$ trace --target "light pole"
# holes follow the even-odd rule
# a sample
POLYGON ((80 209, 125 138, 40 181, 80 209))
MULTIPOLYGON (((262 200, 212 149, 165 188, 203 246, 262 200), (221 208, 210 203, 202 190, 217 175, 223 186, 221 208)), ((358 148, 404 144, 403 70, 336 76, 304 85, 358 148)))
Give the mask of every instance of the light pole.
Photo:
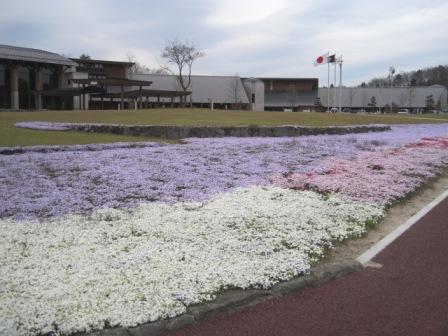
POLYGON ((393 76, 395 72, 395 68, 392 66, 390 66, 389 71, 390 87, 390 99, 391 97, 390 112, 392 113, 393 98, 392 89, 392 82, 393 76))

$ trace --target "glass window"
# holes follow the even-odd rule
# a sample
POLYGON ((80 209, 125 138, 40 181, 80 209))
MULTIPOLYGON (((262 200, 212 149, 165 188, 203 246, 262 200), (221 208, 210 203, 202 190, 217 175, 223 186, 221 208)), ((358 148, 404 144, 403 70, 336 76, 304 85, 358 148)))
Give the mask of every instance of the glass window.
POLYGON ((0 109, 9 109, 10 107, 10 69, 8 65, 4 64, 0 64, 0 109))
POLYGON ((58 88, 58 79, 57 68, 55 67, 48 67, 43 69, 43 89, 45 90, 54 89, 58 88))
POLYGON ((35 71, 32 67, 28 66, 19 66, 19 109, 33 109, 35 106, 34 92, 35 88, 35 82, 36 78, 35 75, 35 71))

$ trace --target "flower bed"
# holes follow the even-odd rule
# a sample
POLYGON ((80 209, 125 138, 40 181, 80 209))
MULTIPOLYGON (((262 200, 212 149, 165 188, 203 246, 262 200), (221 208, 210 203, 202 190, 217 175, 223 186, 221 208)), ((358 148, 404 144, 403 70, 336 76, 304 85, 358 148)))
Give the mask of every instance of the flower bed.
POLYGON ((324 161, 319 172, 311 170, 307 172, 278 175, 271 177, 272 183, 277 186, 301 190, 314 190, 321 193, 330 192, 346 196, 351 199, 371 203, 388 205, 412 192, 428 179, 435 176, 439 169, 448 165, 447 145, 448 138, 433 138, 423 140, 416 143, 407 145, 401 148, 392 148, 384 149, 373 152, 362 153, 350 159, 332 158, 324 161))
POLYGON ((302 173, 314 170, 324 169, 328 162, 335 159, 351 158, 363 153, 415 142, 422 137, 448 134, 446 125, 397 126, 390 132, 337 136, 312 136, 300 138, 256 138, 188 139, 185 145, 147 145, 143 147, 105 146, 103 151, 100 146, 74 146, 72 150, 62 145, 59 151, 46 153, 28 152, 21 155, 0 155, 0 217, 12 217, 16 219, 31 219, 61 216, 73 213, 85 213, 100 208, 113 208, 134 207, 142 203, 153 202, 204 201, 217 194, 252 185, 270 185, 269 176, 293 173, 302 173))
POLYGON ((90 217, 72 216, 44 223, 0 221, 1 239, 0 322, 7 334, 16 329, 18 334, 44 333, 56 330, 65 333, 117 325, 129 326, 177 315, 185 311, 187 305, 211 299, 214 292, 230 287, 246 288, 252 286, 267 288, 278 281, 289 279, 308 270, 311 262, 322 256, 324 248, 331 246, 332 242, 359 235, 364 232, 366 223, 375 222, 382 216, 381 208, 342 200, 337 197, 324 197, 313 192, 300 192, 270 187, 250 187, 219 196, 206 203, 149 204, 137 208, 132 214, 119 210, 96 211, 90 217))
POLYGON ((78 146, 25 150, 23 154, 0 155, 0 281, 0 335, 35 335, 53 332, 69 333, 118 325, 129 326, 183 313, 188 305, 213 298, 214 293, 227 288, 269 287, 275 283, 307 272, 311 266, 334 242, 361 235, 381 218, 386 206, 405 196, 448 165, 448 125, 443 125, 395 126, 391 132, 336 136, 318 136, 298 138, 192 139, 181 145, 110 145, 103 147, 78 146))
POLYGON ((70 124, 66 123, 42 122, 44 121, 30 121, 28 122, 19 122, 15 124, 15 127, 22 128, 38 130, 59 131, 67 131, 71 130, 70 124))

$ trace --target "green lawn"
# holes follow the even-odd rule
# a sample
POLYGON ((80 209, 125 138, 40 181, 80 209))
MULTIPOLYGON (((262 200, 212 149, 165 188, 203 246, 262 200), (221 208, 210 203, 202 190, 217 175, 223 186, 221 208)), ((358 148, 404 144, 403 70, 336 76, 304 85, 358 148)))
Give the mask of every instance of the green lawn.
POLYGON ((433 120, 437 119, 444 120, 448 120, 448 113, 444 113, 442 114, 426 114, 418 116, 419 118, 424 119, 429 119, 433 120))
POLYGON ((364 115, 311 113, 271 112, 234 111, 199 109, 150 109, 146 110, 132 110, 118 111, 114 110, 100 111, 56 111, 34 112, 0 112, 0 146, 72 144, 101 143, 123 141, 160 141, 159 139, 101 134, 91 134, 79 132, 38 131, 14 128, 14 123, 22 121, 41 121, 87 123, 108 123, 154 125, 188 125, 211 126, 231 126, 254 125, 264 126, 287 125, 320 126, 339 125, 384 124, 429 123, 437 123, 448 121, 448 116, 443 115, 437 116, 430 115, 426 116, 376 115, 364 115))

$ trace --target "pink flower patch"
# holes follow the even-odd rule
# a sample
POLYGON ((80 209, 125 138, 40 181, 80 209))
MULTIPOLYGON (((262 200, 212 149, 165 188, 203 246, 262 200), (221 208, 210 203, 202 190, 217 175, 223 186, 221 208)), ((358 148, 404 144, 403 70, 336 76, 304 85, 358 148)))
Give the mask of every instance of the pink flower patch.
POLYGON ((448 166, 448 138, 426 138, 414 144, 404 146, 400 148, 392 148, 371 152, 363 152, 351 159, 334 158, 328 159, 322 163, 323 168, 320 173, 309 171, 305 173, 292 173, 286 178, 277 175, 271 177, 270 182, 279 187, 303 190, 311 190, 319 192, 337 192, 351 199, 380 204, 390 204, 418 188, 424 181, 436 175, 441 168, 448 166))

